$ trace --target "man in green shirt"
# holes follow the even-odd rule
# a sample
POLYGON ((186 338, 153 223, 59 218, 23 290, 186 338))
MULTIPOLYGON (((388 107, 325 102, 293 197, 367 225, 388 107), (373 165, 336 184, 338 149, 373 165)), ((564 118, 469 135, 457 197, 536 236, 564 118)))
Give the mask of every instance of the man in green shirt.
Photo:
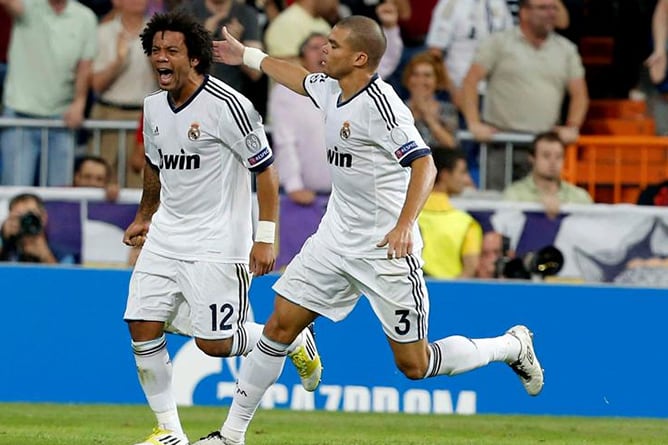
POLYGON ((3 116, 11 118, 45 118, 62 119, 67 128, 51 128, 48 132, 48 150, 41 151, 43 141, 40 128, 8 128, 3 131, 0 146, 2 153, 1 185, 33 185, 37 166, 41 155, 47 157, 46 186, 67 186, 71 185, 75 143, 71 129, 79 128, 83 120, 92 60, 95 54, 97 21, 92 10, 73 0, 0 0, 0 5, 12 16, 12 27, 8 58, 8 70, 4 85, 3 116))
POLYGON ((565 146, 556 132, 546 132, 539 134, 535 137, 529 150, 529 160, 532 166, 531 172, 524 178, 514 182, 503 191, 504 200, 515 201, 536 202, 544 204, 547 215, 557 216, 560 205, 569 203, 582 204, 588 204, 594 202, 586 190, 564 181, 561 178, 564 160, 565 146))

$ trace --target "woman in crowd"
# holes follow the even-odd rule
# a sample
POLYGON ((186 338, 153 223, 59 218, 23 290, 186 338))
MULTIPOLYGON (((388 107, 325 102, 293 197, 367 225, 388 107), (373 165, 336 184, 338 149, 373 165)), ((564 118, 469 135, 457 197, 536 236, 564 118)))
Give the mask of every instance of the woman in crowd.
POLYGON ((414 117, 416 126, 426 143, 431 146, 440 146, 452 148, 457 147, 456 132, 458 125, 458 115, 455 106, 451 103, 440 98, 445 93, 451 93, 451 84, 442 60, 439 56, 427 52, 416 54, 408 63, 403 74, 402 83, 410 94, 406 102, 414 117))

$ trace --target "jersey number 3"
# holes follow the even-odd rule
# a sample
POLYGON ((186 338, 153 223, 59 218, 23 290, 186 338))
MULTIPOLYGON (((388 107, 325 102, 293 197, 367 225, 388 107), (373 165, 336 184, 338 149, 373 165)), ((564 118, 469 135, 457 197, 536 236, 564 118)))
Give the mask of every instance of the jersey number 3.
POLYGON ((396 310, 395 313, 399 318, 398 322, 394 329, 397 334, 402 335, 406 335, 410 330, 410 321, 408 318, 409 310, 396 310))

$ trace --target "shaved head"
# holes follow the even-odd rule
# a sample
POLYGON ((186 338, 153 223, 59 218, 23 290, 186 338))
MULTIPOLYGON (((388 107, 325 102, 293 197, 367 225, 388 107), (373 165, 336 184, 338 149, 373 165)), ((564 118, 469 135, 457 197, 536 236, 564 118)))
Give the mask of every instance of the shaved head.
POLYGON ((369 67, 373 70, 377 68, 384 53, 386 48, 386 41, 384 33, 378 23, 367 17, 357 15, 353 15, 339 21, 335 26, 339 28, 343 28, 350 31, 347 42, 354 51, 363 52, 367 54, 369 67))

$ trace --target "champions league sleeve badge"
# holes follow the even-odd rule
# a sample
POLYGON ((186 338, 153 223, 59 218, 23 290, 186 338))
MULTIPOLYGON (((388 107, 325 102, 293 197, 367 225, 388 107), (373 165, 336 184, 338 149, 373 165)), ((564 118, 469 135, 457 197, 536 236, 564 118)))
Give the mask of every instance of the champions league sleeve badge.
POLYGON ((187 134, 188 135, 188 139, 192 141, 195 141, 199 139, 201 132, 200 134, 199 124, 195 122, 192 122, 187 134))
POLYGON ((350 137, 351 133, 350 124, 348 121, 344 121, 341 129, 340 130, 340 136, 342 139, 346 139, 350 137))
POLYGON ((408 137, 404 130, 403 130, 399 127, 394 127, 390 132, 390 137, 392 141, 393 142, 397 145, 400 146, 408 142, 408 137))
POLYGON ((261 144, 260 140, 257 135, 253 134, 255 133, 250 133, 245 139, 245 144, 247 148, 251 153, 255 153, 256 152, 261 148, 261 144))

